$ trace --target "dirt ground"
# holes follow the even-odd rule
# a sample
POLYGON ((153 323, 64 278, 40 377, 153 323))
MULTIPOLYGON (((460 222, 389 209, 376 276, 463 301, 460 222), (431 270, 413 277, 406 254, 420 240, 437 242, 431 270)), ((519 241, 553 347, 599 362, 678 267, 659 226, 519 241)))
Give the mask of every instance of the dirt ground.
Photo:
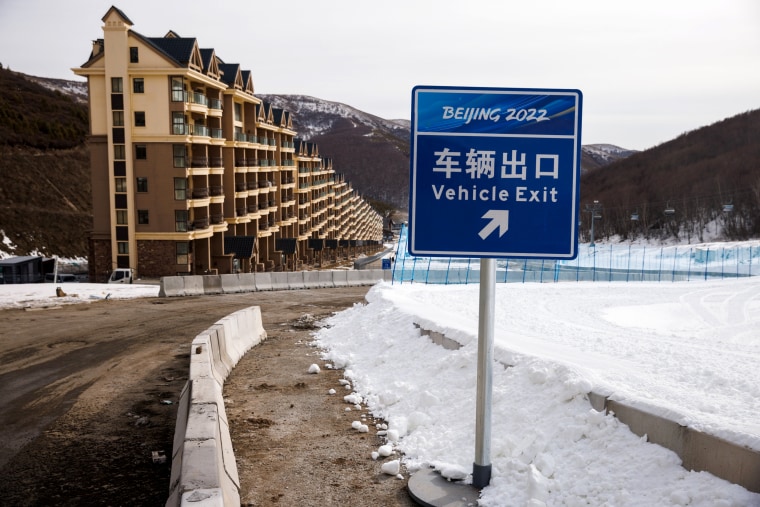
POLYGON ((412 505, 404 481, 380 472, 381 461, 371 460, 370 453, 383 443, 374 431, 374 421, 365 409, 347 412, 339 379, 343 372, 325 368, 318 351, 310 343, 310 322, 363 301, 367 287, 271 292, 195 297, 97 301, 93 303, 33 309, 0 310, 0 365, 0 506, 164 505, 169 493, 170 461, 154 463, 153 450, 171 457, 177 400, 188 373, 190 343, 193 337, 227 314, 252 305, 260 306, 268 339, 247 354, 231 374, 223 390, 241 484, 242 506, 412 505), (371 432, 359 433, 350 426, 363 413, 371 432), (313 362, 321 366, 320 374, 307 373, 313 362), (338 392, 329 396, 330 387, 338 392))

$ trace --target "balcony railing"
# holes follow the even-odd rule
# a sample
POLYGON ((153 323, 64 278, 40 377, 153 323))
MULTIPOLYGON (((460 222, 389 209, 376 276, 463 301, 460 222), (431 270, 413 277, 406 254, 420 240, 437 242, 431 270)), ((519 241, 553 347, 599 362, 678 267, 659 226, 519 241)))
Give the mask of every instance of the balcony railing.
POLYGON ((210 132, 208 127, 204 125, 194 124, 192 126, 192 135, 199 136, 210 137, 210 132))
POLYGON ((224 195, 224 187, 220 185, 215 185, 217 186, 210 186, 209 188, 209 192, 210 196, 220 196, 224 195))
POLYGON ((235 162, 235 166, 238 167, 247 167, 248 164, 247 160, 243 158, 244 159, 236 159, 235 162))
POLYGON ((258 212, 258 205, 256 204, 249 204, 247 207, 248 214, 249 213, 254 213, 258 212))
POLYGON ((210 109, 211 109, 223 110, 222 101, 218 99, 210 99, 209 101, 209 105, 210 109))
POLYGON ((219 168, 223 167, 223 158, 221 157, 211 157, 210 162, 210 166, 213 167, 219 168))
POLYGON ((192 157, 191 162, 191 167, 196 168, 205 167, 209 167, 209 161, 208 157, 192 157))
POLYGON ((192 103, 203 105, 207 107, 208 107, 209 103, 208 99, 204 94, 197 92, 193 92, 191 98, 192 103))
POLYGON ((202 229, 207 229, 209 226, 209 218, 207 217, 205 218, 197 219, 192 222, 192 225, 193 229, 197 230, 202 229))
POLYGON ((236 183, 235 186, 235 191, 238 192, 243 192, 249 189, 246 183, 244 182, 241 183, 236 183))
POLYGON ((236 208, 236 216, 246 216, 247 214, 247 209, 246 207, 242 207, 240 208, 236 208))
POLYGON ((223 130, 218 128, 211 128, 210 131, 211 136, 210 137, 217 139, 222 139, 223 137, 223 130))
POLYGON ((192 198, 195 199, 201 199, 208 198, 209 196, 209 188, 207 187, 197 187, 192 189, 192 198))
POLYGON ((250 181, 248 182, 247 183, 247 189, 249 190, 253 190, 258 188, 259 187, 258 182, 254 181, 250 181))
POLYGON ((234 139, 235 141, 244 142, 248 142, 248 139, 246 134, 241 132, 235 132, 234 135, 234 139))
POLYGON ((224 215, 220 213, 221 214, 214 214, 210 215, 210 223, 214 225, 216 225, 224 223, 224 215))

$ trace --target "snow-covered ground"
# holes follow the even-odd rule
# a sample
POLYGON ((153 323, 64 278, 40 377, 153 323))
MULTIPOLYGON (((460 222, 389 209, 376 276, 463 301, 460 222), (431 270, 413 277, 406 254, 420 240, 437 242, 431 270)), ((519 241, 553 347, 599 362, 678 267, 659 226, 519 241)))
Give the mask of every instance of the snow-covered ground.
MULTIPOLYGON (((495 356, 502 363, 494 368, 490 485, 482 491, 480 506, 760 506, 760 496, 711 475, 684 470, 676 454, 635 435, 613 417, 592 410, 584 395, 591 390, 613 394, 614 398, 760 451, 760 369, 760 277, 707 281, 673 282, 586 282, 502 284, 496 285, 495 356)), ((386 419, 388 443, 373 456, 391 463, 386 469, 393 473, 395 460, 400 458, 410 472, 429 463, 451 478, 471 473, 474 456, 478 298, 478 285, 381 284, 370 289, 367 302, 331 317, 315 337, 326 362, 345 369, 351 389, 336 384, 336 391, 349 395, 347 409, 361 399, 377 417, 386 419), (459 341, 464 347, 454 352, 433 344, 415 323, 459 341)), ((0 285, 0 308, 51 306, 108 299, 158 296, 158 285, 48 284, 0 285), (64 298, 54 295, 58 285, 68 294, 64 298)))
POLYGON ((145 297, 158 297, 159 285, 127 284, 64 283, 36 283, 34 284, 14 284, 0 285, 0 309, 7 308, 34 308, 49 307, 67 304, 87 303, 104 299, 125 299, 145 297), (57 296, 56 291, 57 286, 61 288, 66 296, 57 296))
MULTIPOLYGON (((584 395, 591 390, 608 393, 617 399, 760 451, 760 369, 760 278, 744 278, 731 280, 670 283, 618 283, 498 284, 496 290, 495 357, 512 368, 497 366, 494 370, 491 443, 492 481, 482 492, 481 505, 490 506, 743 506, 760 505, 760 496, 708 474, 686 471, 675 453, 639 438, 611 416, 593 411, 584 395)), ((375 416, 388 420, 388 436, 410 471, 429 463, 451 477, 471 473, 474 458, 478 297, 478 285, 382 284, 371 289, 367 303, 332 316, 316 336, 326 361, 345 370, 353 391, 352 404, 360 396, 375 416), (456 351, 445 350, 421 334, 415 323, 459 341, 464 346, 456 351)))

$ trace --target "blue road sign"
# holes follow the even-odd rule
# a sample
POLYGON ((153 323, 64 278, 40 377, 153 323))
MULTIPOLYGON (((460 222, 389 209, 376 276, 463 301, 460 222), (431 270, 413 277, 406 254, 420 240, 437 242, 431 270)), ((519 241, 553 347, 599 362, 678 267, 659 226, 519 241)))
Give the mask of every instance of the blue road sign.
POLYGON ((412 92, 412 110, 410 170, 409 252, 418 256, 507 257, 560 259, 576 258, 579 211, 582 94, 579 90, 486 88, 416 86, 412 92))

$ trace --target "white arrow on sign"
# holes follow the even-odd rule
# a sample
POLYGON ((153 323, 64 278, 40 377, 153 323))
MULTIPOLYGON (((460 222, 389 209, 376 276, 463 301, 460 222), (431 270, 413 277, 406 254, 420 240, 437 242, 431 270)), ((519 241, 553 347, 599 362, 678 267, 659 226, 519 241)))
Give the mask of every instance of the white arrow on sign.
POLYGON ((484 241, 498 226, 499 230, 499 237, 503 236, 508 231, 509 217, 509 210, 489 210, 481 217, 484 219, 492 219, 479 233, 479 235, 484 241))

